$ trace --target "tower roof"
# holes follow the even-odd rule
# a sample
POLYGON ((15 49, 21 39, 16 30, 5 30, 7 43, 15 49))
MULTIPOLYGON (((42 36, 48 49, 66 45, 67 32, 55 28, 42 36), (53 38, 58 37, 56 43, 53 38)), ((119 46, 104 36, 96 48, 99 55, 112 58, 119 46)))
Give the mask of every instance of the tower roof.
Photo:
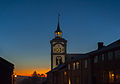
POLYGON ((59 21, 60 14, 58 12, 58 21, 57 30, 54 32, 62 32, 60 28, 59 21))
POLYGON ((54 32, 62 32, 60 28, 59 22, 58 21, 57 30, 54 32))

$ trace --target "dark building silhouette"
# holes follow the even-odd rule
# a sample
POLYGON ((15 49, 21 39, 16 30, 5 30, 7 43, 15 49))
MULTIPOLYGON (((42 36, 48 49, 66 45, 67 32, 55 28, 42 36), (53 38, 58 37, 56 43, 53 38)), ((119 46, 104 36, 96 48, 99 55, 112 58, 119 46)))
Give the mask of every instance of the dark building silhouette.
MULTIPOLYGON (((98 42, 98 48, 95 50, 87 53, 81 54, 71 54, 67 53, 66 46, 67 41, 62 39, 62 34, 60 35, 56 35, 57 34, 61 34, 57 32, 58 33, 55 33, 55 37, 52 41, 51 39, 51 72, 50 70, 47 74, 47 80, 48 84, 120 84, 120 40, 118 40, 110 44, 111 45, 104 46, 103 42, 98 42), (60 59, 65 59, 64 60, 64 61, 62 60, 62 63, 60 63, 60 59), (63 48, 65 52, 62 52, 61 49, 63 48), (59 59, 56 59, 57 56, 59 56, 59 59), (63 41, 65 42, 62 42, 63 41), (66 45, 63 45, 64 44, 66 45)), ((59 29, 61 32, 60 28, 60 26, 59 29)), ((57 25, 59 26, 59 24, 57 25)), ((57 29, 58 31, 58 28, 57 29)))
POLYGON ((0 84, 13 84, 13 73, 14 65, 11 63, 0 57, 0 84))

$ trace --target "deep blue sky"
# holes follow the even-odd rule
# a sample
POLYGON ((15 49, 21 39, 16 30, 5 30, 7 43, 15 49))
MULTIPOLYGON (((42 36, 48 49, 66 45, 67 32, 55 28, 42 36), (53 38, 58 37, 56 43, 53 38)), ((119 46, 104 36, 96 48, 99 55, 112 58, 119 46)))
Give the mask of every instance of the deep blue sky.
POLYGON ((97 48, 97 42, 99 41, 103 41, 106 45, 110 43, 119 39, 120 39, 120 1, 118 0, 0 0, 0 56, 10 61, 15 64, 15 66, 16 70, 27 69, 39 69, 43 68, 46 69, 51 66, 50 65, 50 45, 49 41, 54 37, 54 31, 56 30, 57 24, 57 20, 58 12, 62 13, 61 14, 60 21, 60 25, 63 32, 63 37, 68 40, 68 52, 71 53, 81 53, 88 52, 97 48))

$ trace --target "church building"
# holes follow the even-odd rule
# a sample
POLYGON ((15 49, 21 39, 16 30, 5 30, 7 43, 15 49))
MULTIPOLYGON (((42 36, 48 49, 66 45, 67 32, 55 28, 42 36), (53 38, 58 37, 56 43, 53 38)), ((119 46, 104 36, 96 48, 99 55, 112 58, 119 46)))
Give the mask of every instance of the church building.
POLYGON ((108 45, 104 46, 103 42, 98 42, 98 49, 95 50, 87 53, 81 54, 71 54, 67 53, 67 40, 63 38, 62 34, 62 30, 60 29, 59 20, 59 16, 58 18, 58 23, 56 31, 53 33, 55 33, 55 37, 50 41, 51 47, 51 69, 48 73, 47 71, 47 83, 50 84, 120 84, 120 66, 119 68, 120 62, 120 40, 118 40, 108 45))

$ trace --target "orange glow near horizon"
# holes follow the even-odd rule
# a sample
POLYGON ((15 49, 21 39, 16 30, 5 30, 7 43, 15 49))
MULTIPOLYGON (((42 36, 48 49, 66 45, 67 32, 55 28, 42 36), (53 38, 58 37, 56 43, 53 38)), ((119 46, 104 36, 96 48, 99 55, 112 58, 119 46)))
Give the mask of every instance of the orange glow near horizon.
POLYGON ((47 76, 46 73, 51 70, 49 69, 40 69, 38 70, 15 70, 15 74, 17 75, 26 76, 32 76, 33 72, 36 71, 38 75, 39 74, 45 74, 43 75, 47 76))

